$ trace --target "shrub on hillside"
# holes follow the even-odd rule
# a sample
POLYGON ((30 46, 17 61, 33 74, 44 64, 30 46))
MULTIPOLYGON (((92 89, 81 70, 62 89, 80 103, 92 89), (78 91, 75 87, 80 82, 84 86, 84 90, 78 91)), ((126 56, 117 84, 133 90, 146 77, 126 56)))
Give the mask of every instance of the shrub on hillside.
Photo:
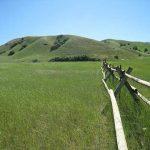
POLYGON ((100 61, 100 59, 95 58, 91 58, 85 55, 81 55, 83 56, 79 56, 65 57, 56 57, 54 58, 49 60, 49 62, 56 62, 69 61, 100 61))
POLYGON ((59 35, 56 37, 57 39, 58 40, 64 37, 63 35, 59 35))
POLYGON ((38 59, 33 59, 32 62, 34 63, 38 62, 38 59))
POLYGON ((138 54, 138 56, 141 56, 141 54, 138 54))
POLYGON ((9 52, 8 55, 9 56, 11 56, 15 54, 15 52, 13 50, 9 52))
POLYGON ((133 46, 133 50, 138 50, 138 47, 137 46, 133 46))
POLYGON ((44 43, 45 46, 49 44, 45 43, 44 43))
POLYGON ((58 49, 61 45, 58 43, 54 43, 54 44, 51 48, 50 50, 52 51, 58 49))
POLYGON ((18 45, 19 44, 21 44, 24 40, 24 38, 21 38, 21 39, 13 43, 12 44, 9 49, 11 49, 18 45))
POLYGON ((27 47, 27 45, 23 45, 19 50, 20 51, 27 47))
POLYGON ((10 47, 9 49, 11 49, 15 47, 18 43, 13 43, 10 47))
POLYGON ((120 47, 125 46, 127 45, 124 43, 120 43, 120 47))
POLYGON ((119 56, 117 55, 114 56, 115 59, 119 59, 119 56))
POLYGON ((67 42, 68 38, 64 37, 66 36, 60 35, 58 36, 57 36, 55 41, 53 45, 50 49, 52 51, 57 49, 61 46, 67 42))
POLYGON ((144 53, 148 52, 148 49, 146 47, 144 50, 144 53))

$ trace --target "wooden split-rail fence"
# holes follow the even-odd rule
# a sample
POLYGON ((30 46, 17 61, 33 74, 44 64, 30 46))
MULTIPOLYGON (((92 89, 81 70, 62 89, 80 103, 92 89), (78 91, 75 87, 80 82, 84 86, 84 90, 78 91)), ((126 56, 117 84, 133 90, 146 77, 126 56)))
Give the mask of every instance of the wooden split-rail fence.
POLYGON ((148 82, 138 78, 131 75, 129 74, 131 73, 133 69, 130 66, 127 71, 123 70, 121 66, 122 65, 118 66, 115 67, 110 64, 108 64, 106 60, 104 60, 101 68, 102 70, 103 75, 103 79, 102 80, 110 96, 111 101, 112 105, 112 107, 114 119, 115 128, 117 141, 118 149, 121 150, 128 150, 127 143, 126 141, 124 132, 123 127, 119 110, 116 99, 117 95, 119 95, 121 90, 123 86, 127 86, 126 87, 134 99, 137 99, 138 97, 143 100, 146 104, 150 106, 150 101, 138 91, 138 89, 133 86, 129 83, 127 79, 129 78, 130 79, 137 82, 137 83, 141 84, 150 88, 150 82, 148 82), (111 89, 109 89, 106 83, 106 82, 112 75, 112 79, 116 78, 119 82, 114 91, 111 89), (117 72, 117 76, 116 74, 117 72))

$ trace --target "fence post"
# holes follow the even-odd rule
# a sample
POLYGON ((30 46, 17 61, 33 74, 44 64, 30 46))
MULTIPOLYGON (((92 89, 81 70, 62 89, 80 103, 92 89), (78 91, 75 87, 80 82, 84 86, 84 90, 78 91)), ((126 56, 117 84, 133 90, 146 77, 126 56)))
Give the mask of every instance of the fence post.
POLYGON ((126 70, 121 70, 121 64, 119 68, 118 66, 116 69, 120 77, 120 82, 117 86, 114 93, 116 97, 118 94, 119 93, 120 93, 122 87, 125 85, 128 90, 135 100, 136 99, 137 99, 136 93, 134 92, 137 92, 133 89, 132 88, 129 83, 128 84, 127 78, 125 74, 126 73, 130 74, 131 73, 133 69, 132 69, 130 66, 126 72, 124 71, 126 70))

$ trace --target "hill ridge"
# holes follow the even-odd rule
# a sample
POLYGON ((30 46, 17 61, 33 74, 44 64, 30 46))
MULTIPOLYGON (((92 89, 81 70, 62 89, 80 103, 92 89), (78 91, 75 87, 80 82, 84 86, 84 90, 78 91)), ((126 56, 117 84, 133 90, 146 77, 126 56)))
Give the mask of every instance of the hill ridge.
POLYGON ((78 57, 85 55, 88 57, 96 58, 101 59, 105 58, 110 59, 118 58, 121 59, 125 59, 136 58, 142 55, 143 56, 149 56, 150 52, 150 43, 146 42, 134 42, 119 40, 111 39, 107 39, 100 41, 95 40, 84 37, 72 35, 58 35, 54 36, 29 36, 18 38, 11 40, 4 44, 0 46, 0 57, 2 62, 9 61, 9 60, 14 61, 28 61, 30 62, 36 59, 39 61, 47 61, 56 57, 69 57, 80 56, 78 57))

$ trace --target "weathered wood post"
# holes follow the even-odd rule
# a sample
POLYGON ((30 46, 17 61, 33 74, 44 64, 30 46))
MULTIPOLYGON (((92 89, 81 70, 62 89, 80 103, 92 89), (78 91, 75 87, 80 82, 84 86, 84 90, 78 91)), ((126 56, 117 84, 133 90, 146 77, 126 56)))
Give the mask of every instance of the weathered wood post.
POLYGON ((114 93, 116 97, 120 92, 122 87, 125 85, 128 90, 134 99, 137 99, 136 92, 137 91, 133 89, 130 85, 127 80, 127 78, 125 74, 125 73, 130 74, 131 73, 133 69, 132 69, 130 66, 126 72, 124 71, 126 70, 121 70, 121 66, 120 66, 116 68, 116 70, 118 73, 120 77, 120 81, 116 88, 114 93))

